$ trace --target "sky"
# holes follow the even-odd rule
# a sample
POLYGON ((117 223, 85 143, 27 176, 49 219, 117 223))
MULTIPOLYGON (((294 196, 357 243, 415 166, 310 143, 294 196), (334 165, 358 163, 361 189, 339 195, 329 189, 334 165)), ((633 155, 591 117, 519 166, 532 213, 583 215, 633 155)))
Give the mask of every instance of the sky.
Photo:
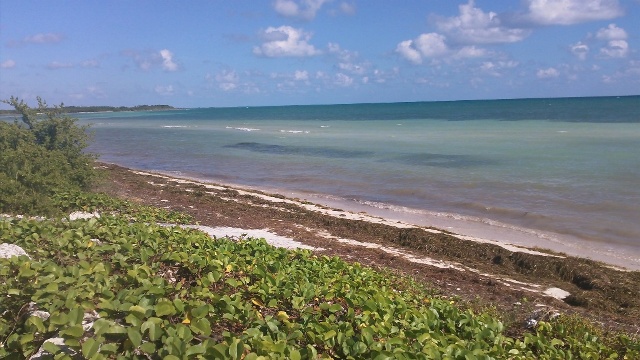
POLYGON ((182 1, 138 0, 68 1, 0 0, 0 100, 15 96, 33 104, 38 95, 50 104, 130 106, 146 104, 166 104, 178 107, 214 107, 427 101, 551 97, 639 95, 640 91, 640 0, 337 0, 200 0, 182 1))

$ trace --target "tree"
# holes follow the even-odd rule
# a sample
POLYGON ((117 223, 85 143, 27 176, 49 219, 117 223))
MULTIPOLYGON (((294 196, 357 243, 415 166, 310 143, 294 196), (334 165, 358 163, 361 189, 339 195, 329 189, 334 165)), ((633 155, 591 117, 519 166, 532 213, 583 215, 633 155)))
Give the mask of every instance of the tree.
POLYGON ((15 97, 2 101, 13 106, 21 116, 21 123, 17 119, 12 123, 0 122, 0 210, 7 212, 36 213, 51 213, 56 211, 52 207, 52 196, 60 192, 87 190, 94 178, 93 162, 97 156, 85 152, 90 137, 85 126, 76 125, 77 120, 62 113, 63 105, 50 107, 41 98, 37 98, 38 104, 37 108, 31 108, 22 100, 15 97))

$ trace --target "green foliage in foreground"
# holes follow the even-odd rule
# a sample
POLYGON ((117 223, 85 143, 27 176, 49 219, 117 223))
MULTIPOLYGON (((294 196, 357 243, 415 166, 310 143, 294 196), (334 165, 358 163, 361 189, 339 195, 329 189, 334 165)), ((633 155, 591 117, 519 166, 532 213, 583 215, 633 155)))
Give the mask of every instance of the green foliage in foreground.
POLYGON ((60 106, 51 108, 38 97, 38 108, 31 108, 21 100, 13 97, 5 102, 15 108, 21 115, 21 122, 8 123, 0 120, 0 211, 26 214, 49 213, 56 210, 51 203, 51 195, 61 191, 76 191, 87 189, 94 177, 93 162, 94 156, 83 152, 86 147, 89 136, 85 128, 77 125, 76 120, 63 114, 60 106))
POLYGON ((142 205, 131 201, 115 198, 102 193, 80 192, 61 192, 52 196, 52 204, 57 208, 59 213, 68 214, 75 211, 107 213, 113 215, 119 215, 131 222, 145 222, 181 224, 188 224, 193 223, 192 217, 186 214, 174 211, 169 211, 164 209, 151 206, 142 205))
POLYGON ((540 323, 536 331, 519 340, 504 336, 502 323, 490 316, 460 309, 451 301, 431 296, 410 281, 307 251, 289 251, 271 247, 262 240, 233 241, 226 239, 213 240, 199 231, 130 221, 131 216, 121 215, 104 215, 98 219, 70 221, 0 220, 0 242, 13 243, 25 249, 30 256, 0 260, 0 295, 0 321, 0 357, 25 358, 38 350, 46 339, 56 336, 65 338, 66 350, 49 342, 43 346, 49 351, 63 357, 63 351, 72 351, 86 358, 132 358, 171 359, 196 358, 236 359, 282 358, 423 359, 554 359, 639 358, 640 344, 619 336, 616 349, 604 342, 590 329, 570 322, 540 323), (83 329, 83 317, 96 311, 99 317, 90 329, 83 329), (46 320, 30 314, 29 302, 50 315, 46 320))

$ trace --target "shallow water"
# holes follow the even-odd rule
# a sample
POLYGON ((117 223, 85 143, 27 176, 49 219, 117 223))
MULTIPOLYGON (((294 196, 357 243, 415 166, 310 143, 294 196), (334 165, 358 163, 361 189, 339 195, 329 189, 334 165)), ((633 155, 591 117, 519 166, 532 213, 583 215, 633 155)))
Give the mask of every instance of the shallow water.
POLYGON ((543 99, 417 103, 205 109, 147 112, 80 114, 81 122, 91 123, 95 136, 91 150, 101 154, 101 160, 141 169, 167 171, 200 178, 260 187, 319 194, 371 210, 382 209, 411 217, 432 216, 476 222, 538 234, 542 237, 619 253, 627 259, 640 261, 640 115, 640 97, 605 98, 543 99))

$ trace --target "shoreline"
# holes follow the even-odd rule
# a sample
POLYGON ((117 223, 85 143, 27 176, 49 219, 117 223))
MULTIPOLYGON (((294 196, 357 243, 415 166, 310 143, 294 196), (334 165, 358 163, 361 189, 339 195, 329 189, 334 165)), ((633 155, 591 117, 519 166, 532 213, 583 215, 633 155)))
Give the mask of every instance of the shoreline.
POLYGON ((105 176, 93 190, 131 201, 189 215, 195 228, 215 238, 231 236, 231 238, 258 237, 275 246, 308 250, 319 256, 336 256, 348 262, 356 262, 372 268, 407 276, 448 297, 463 299, 472 307, 489 307, 497 309, 514 322, 525 321, 520 317, 542 306, 568 313, 578 313, 603 324, 608 328, 639 332, 640 302, 636 295, 640 290, 640 271, 632 271, 582 257, 578 257, 456 234, 428 226, 417 226, 406 222, 365 213, 348 211, 342 207, 322 205, 309 201, 309 196, 296 197, 291 194, 275 194, 273 189, 261 189, 188 179, 182 174, 153 172, 130 169, 113 164, 97 163, 97 168, 102 168, 105 176))
POLYGON ((506 248, 523 248, 535 251, 558 253, 601 262, 615 268, 630 271, 640 271, 640 252, 636 249, 624 249, 619 246, 612 248, 605 243, 598 243, 571 236, 520 227, 488 219, 473 219, 467 216, 450 213, 435 213, 420 209, 411 209, 393 205, 378 207, 328 194, 311 193, 278 188, 253 186, 238 184, 221 179, 206 178, 201 176, 177 172, 157 170, 145 170, 128 167, 129 170, 161 175, 175 179, 192 181, 204 184, 221 185, 233 189, 278 195, 291 199, 298 199, 325 207, 340 209, 353 214, 366 214, 374 218, 383 219, 395 224, 400 223, 418 227, 432 227, 450 233, 464 240, 492 244, 506 248))

